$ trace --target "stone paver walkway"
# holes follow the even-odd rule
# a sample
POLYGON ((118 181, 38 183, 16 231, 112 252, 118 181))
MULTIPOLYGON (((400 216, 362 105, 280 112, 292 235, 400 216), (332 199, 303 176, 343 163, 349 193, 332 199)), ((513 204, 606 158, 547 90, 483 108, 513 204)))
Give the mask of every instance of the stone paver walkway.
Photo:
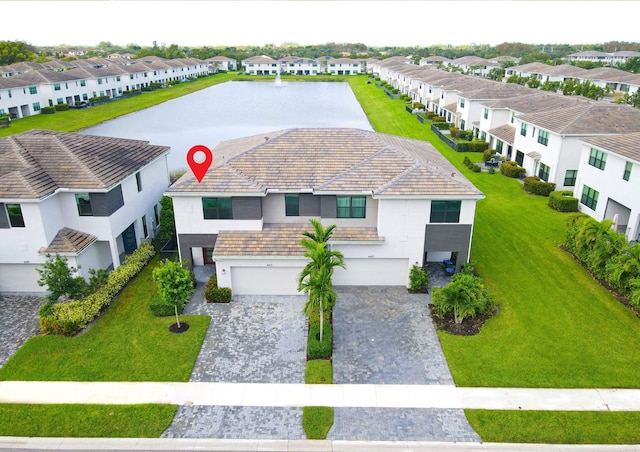
MULTIPOLYGON (((453 380, 427 309, 431 296, 427 294, 411 294, 403 287, 339 287, 339 295, 333 313, 334 343, 333 362, 334 384, 378 384, 453 385, 453 380)), ((441 409, 335 408, 334 424, 326 438, 336 440, 377 440, 480 441, 479 437, 469 425, 462 409, 441 409)))
MULTIPOLYGON (((214 267, 194 267, 199 285, 185 308, 185 313, 207 315, 212 318, 207 334, 191 375, 191 382, 279 383, 304 383, 305 376, 307 324, 302 309, 306 298, 302 296, 234 296, 232 302, 227 304, 207 304, 204 298, 204 287, 214 267)), ((163 438, 286 439, 304 439, 301 408, 233 406, 214 406, 200 407, 187 405, 179 407, 173 422, 163 434, 163 438)))
POLYGON ((38 310, 40 306, 39 297, 26 295, 0 294, 0 367, 4 365, 13 354, 30 338, 39 333, 38 310))

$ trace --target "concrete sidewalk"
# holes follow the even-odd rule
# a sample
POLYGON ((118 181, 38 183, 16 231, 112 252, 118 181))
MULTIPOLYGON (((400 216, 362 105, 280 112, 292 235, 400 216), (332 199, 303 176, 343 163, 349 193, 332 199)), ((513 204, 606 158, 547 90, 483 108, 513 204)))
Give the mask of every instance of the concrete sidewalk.
POLYGON ((36 382, 0 381, 0 403, 49 404, 71 403, 80 404, 161 404, 184 405, 299 407, 310 406, 401 408, 444 408, 467 409, 518 410, 613 411, 640 411, 640 389, 554 389, 510 388, 467 388, 450 385, 413 385, 343 384, 321 385, 267 383, 161 382, 36 382))

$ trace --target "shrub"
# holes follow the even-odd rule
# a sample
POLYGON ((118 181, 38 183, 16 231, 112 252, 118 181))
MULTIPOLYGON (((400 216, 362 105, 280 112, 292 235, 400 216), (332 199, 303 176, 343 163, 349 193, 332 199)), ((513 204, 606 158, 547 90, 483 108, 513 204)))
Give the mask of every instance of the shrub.
POLYGON ((467 144, 469 153, 470 152, 485 152, 488 148, 488 143, 482 140, 477 139, 479 140, 473 140, 471 141, 467 144))
POLYGON ((474 317, 479 314, 488 314, 494 309, 495 305, 492 297, 485 288, 482 279, 468 272, 454 274, 451 278, 451 282, 442 288, 434 289, 432 297, 433 305, 437 314, 441 316, 452 315, 454 319, 455 323, 462 323, 465 318, 474 317))
POLYGON ((483 151, 483 155, 482 160, 484 162, 486 162, 492 159, 494 154, 493 155, 493 150, 489 149, 487 149, 483 151))
POLYGON ((562 190, 560 191, 553 191, 549 194, 549 198, 548 205, 555 210, 562 212, 574 212, 578 211, 579 200, 573 196, 573 192, 569 190, 562 190))
POLYGON ((526 173, 525 169, 517 165, 517 163, 513 161, 504 161, 500 167, 500 173, 508 177, 517 178, 523 177, 526 173))
POLYGON ((422 103, 418 102, 414 102, 413 105, 413 107, 414 109, 423 110, 425 109, 425 105, 422 103))
POLYGON ((318 311, 314 310, 309 316, 309 328, 307 344, 307 360, 318 359, 329 359, 332 355, 332 325, 330 321, 330 312, 326 311, 323 313, 324 317, 323 324, 323 339, 321 343, 319 339, 320 333, 320 321, 318 311))
POLYGON ((65 111, 69 110, 69 105, 65 103, 61 103, 63 104, 58 104, 54 106, 55 110, 58 111, 65 111))
POLYGON ((232 290, 226 287, 220 288, 218 286, 217 279, 217 275, 212 275, 207 282, 205 286, 204 292, 205 300, 209 303, 229 303, 232 298, 232 290))
POLYGON ((135 252, 128 256, 122 264, 110 273, 105 284, 97 291, 83 299, 66 303, 57 303, 42 312, 39 321, 41 331, 46 334, 65 335, 73 335, 83 329, 100 314, 101 310, 110 304, 129 281, 134 278, 155 255, 155 250, 150 243, 142 243, 135 252))
POLYGON ((425 270, 421 268, 416 265, 413 265, 410 271, 409 279, 410 281, 410 290, 417 292, 425 291, 428 287, 428 276, 425 270))
POLYGON ((474 172, 481 172, 481 167, 479 165, 475 164, 474 164, 470 167, 473 173, 474 172))
POLYGON ((525 178, 523 188, 525 192, 542 196, 549 196, 549 194, 555 190, 555 183, 542 182, 538 176, 530 176, 525 178))
POLYGON ((433 124, 433 126, 439 130, 446 130, 450 129, 451 125, 451 123, 444 122, 440 122, 434 121, 433 124))
POLYGON ((45 106, 47 107, 42 107, 40 111, 42 115, 43 114, 53 114, 56 112, 56 108, 52 106, 45 106))
MULTIPOLYGON (((433 115, 432 120, 435 124, 437 122, 442 123, 446 122, 446 118, 445 118, 441 116, 434 116, 433 115)), ((450 126, 449 123, 447 128, 451 127, 450 126)))

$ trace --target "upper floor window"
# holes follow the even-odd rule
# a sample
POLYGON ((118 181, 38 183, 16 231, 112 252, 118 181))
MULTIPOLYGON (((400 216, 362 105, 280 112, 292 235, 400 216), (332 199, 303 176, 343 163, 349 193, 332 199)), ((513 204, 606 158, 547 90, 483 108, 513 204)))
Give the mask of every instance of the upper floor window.
POLYGON ((10 225, 12 227, 25 227, 24 219, 22 213, 20 204, 6 204, 6 207, 10 225))
POLYGON ((431 201, 431 207, 430 222, 435 223, 458 223, 459 221, 461 206, 461 201, 446 200, 448 201, 431 201))
POLYGON ((463 108, 464 108, 465 104, 465 100, 464 98, 460 98, 459 101, 460 107, 463 108))
POLYGON ((142 185, 141 176, 139 172, 137 172, 136 174, 135 172, 135 177, 136 181, 137 191, 140 192, 142 191, 142 185))
POLYGON ((522 123, 521 125, 521 129, 520 133, 522 136, 526 136, 527 132, 527 125, 526 123, 522 123))
POLYGON ((625 166, 625 169, 623 174, 623 178, 625 181, 629 181, 632 168, 633 165, 632 162, 627 162, 625 166))
POLYGON ((61 86, 60 83, 55 83, 54 86, 54 90, 57 91, 61 90, 61 86))
POLYGON ((97 82, 99 85, 102 84, 102 78, 99 78, 98 77, 97 82))
POLYGON ((607 154, 605 152, 592 148, 589 159, 589 165, 593 166, 599 169, 603 170, 605 169, 606 161, 607 154))
POLYGON ((337 196, 337 218, 365 218, 366 210, 366 196, 337 196))
POLYGON ((483 115, 484 119, 488 119, 489 114, 489 110, 488 108, 484 108, 483 113, 483 115))
POLYGON ((88 193, 81 194, 77 194, 75 195, 78 212, 80 216, 93 216, 92 208, 90 200, 90 197, 88 193))
POLYGON ((80 86, 82 87, 86 86, 86 80, 80 80, 80 86))
POLYGON ((599 193, 599 192, 586 185, 584 185, 582 194, 581 199, 581 203, 590 208, 590 209, 595 211, 596 209, 599 193))
POLYGON ((543 144, 541 145, 547 146, 548 144, 548 142, 549 132, 541 130, 539 130, 538 137, 538 143, 543 144))
POLYGON ((36 86, 32 86, 30 87, 29 88, 29 93, 32 94, 37 94, 37 88, 36 86))
POLYGON ((202 202, 203 208, 204 219, 233 219, 232 210, 232 202, 231 198, 202 198, 202 202))
POLYGON ((285 216, 299 216, 299 194, 285 194, 285 216))

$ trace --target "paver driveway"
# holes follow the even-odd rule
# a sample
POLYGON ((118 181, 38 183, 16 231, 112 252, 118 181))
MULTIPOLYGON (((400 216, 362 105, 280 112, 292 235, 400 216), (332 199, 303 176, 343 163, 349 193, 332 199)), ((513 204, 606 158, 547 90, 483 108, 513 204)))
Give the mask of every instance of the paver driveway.
POLYGON ((0 367, 4 365, 9 358, 30 338, 39 333, 38 310, 40 306, 39 297, 26 295, 0 294, 0 367))
MULTIPOLYGON (((335 384, 433 384, 452 385, 453 380, 427 309, 431 297, 426 294, 409 294, 406 288, 398 287, 339 287, 337 303, 333 311, 333 372, 335 384)), ((444 409, 335 408, 334 423, 327 439, 342 440, 374 440, 457 441, 480 441, 479 437, 470 427, 462 410, 444 409)))

